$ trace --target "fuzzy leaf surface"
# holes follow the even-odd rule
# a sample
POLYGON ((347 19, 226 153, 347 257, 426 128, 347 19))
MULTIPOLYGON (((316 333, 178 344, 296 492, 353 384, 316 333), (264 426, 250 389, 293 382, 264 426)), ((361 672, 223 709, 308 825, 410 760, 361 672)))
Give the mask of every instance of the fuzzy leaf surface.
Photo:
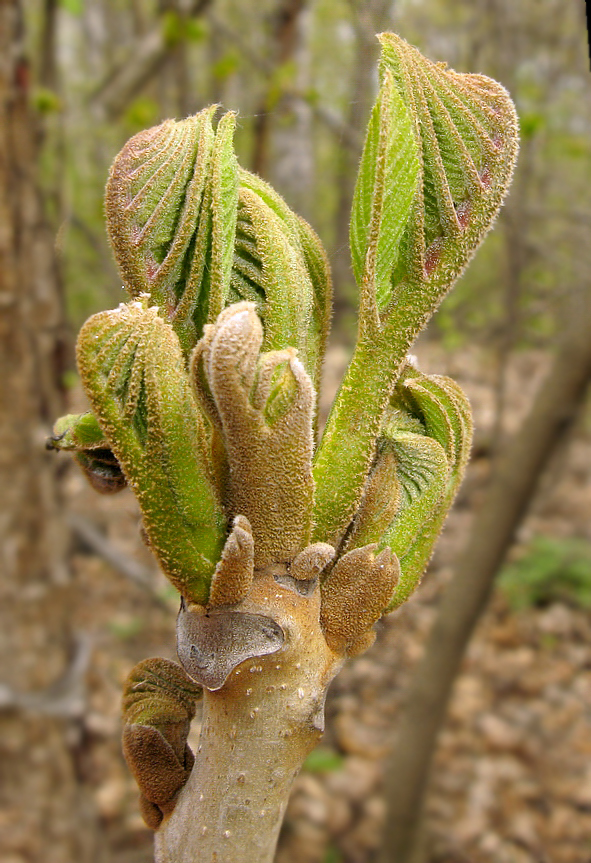
MULTIPOLYGON (((381 34, 382 54, 380 67, 383 87, 390 78, 409 115, 420 166, 417 190, 399 243, 388 292, 378 293, 375 280, 365 279, 362 284, 359 334, 355 352, 339 393, 333 405, 315 461, 315 539, 338 544, 358 506, 375 451, 381 420, 410 345, 461 273, 492 224, 510 184, 518 148, 518 128, 514 106, 504 87, 486 76, 457 73, 441 63, 433 63, 393 33, 381 34), (342 441, 348 442, 344 458, 342 441)), ((355 212, 354 238, 363 237, 360 205, 355 212)), ((357 270, 363 245, 355 238, 357 270)), ((373 238, 376 263, 379 249, 379 231, 373 238)), ((375 125, 382 106, 378 104, 371 119, 375 125)), ((360 198, 367 206, 367 191, 360 198)), ((370 131, 368 142, 378 138, 370 131)))
POLYGON ((238 194, 237 164, 232 144, 235 119, 232 113, 223 116, 214 134, 212 119, 216 106, 212 106, 182 121, 168 120, 131 138, 114 161, 107 185, 105 201, 108 229, 115 256, 127 288, 134 298, 146 292, 173 324, 186 352, 197 342, 203 324, 209 319, 214 320, 225 304, 229 288, 238 194))
POLYGON ((168 578, 189 599, 206 604, 211 578, 223 546, 225 520, 211 480, 202 420, 192 396, 178 339, 171 327, 159 314, 156 307, 148 308, 140 302, 132 302, 117 309, 95 315, 86 322, 78 337, 77 351, 80 374, 94 412, 114 453, 138 499, 151 546, 168 578))
MULTIPOLYGON (((391 73, 386 69, 377 100, 371 115, 354 193, 350 229, 350 243, 354 275, 363 292, 369 292, 369 306, 373 308, 374 299, 378 311, 387 305, 392 294, 391 276, 398 259, 400 241, 409 218, 418 183, 420 165, 417 144, 413 133, 412 118, 394 84, 391 73)), ((368 313, 362 301, 361 315, 368 313)))
POLYGON ((472 434, 471 412, 467 398, 455 382, 446 377, 425 375, 408 364, 404 369, 385 415, 379 437, 376 458, 366 482, 363 498, 345 545, 345 550, 363 547, 374 542, 378 548, 388 547, 400 560, 400 579, 386 610, 392 610, 408 598, 418 585, 462 478, 468 458, 472 434))
POLYGON ((315 404, 315 394, 311 381, 293 348, 262 352, 263 329, 253 303, 240 302, 225 309, 214 326, 208 326, 194 354, 192 369, 194 384, 204 402, 208 402, 214 424, 221 431, 228 459, 228 487, 224 501, 230 516, 245 516, 250 524, 254 541, 254 561, 256 568, 290 560, 308 545, 311 531, 313 488, 311 465, 312 453, 312 421, 315 404), (203 378, 209 389, 204 393, 203 378))
POLYGON ((255 302, 258 313, 264 325, 263 351, 296 346, 300 358, 317 388, 328 334, 331 308, 332 286, 326 254, 319 239, 310 226, 292 212, 283 199, 262 179, 241 169, 239 205, 234 260, 231 282, 230 302, 247 301, 255 302))

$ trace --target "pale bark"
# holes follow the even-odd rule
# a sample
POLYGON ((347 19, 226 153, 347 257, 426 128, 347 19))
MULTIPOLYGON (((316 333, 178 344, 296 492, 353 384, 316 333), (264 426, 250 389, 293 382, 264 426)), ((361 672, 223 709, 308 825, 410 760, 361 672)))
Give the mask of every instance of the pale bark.
POLYGON ((582 289, 572 310, 572 323, 527 417, 500 457, 486 497, 475 519, 469 544, 457 564, 455 576, 446 589, 422 659, 413 677, 406 705, 400 721, 395 749, 387 770, 387 823, 380 863, 414 863, 422 859, 420 832, 424 796, 427 787, 433 754, 454 682, 471 635, 488 602, 496 575, 532 500, 542 474, 552 455, 577 416, 591 379, 591 302, 582 289))
POLYGON ((278 836, 292 783, 305 758, 318 742, 324 729, 324 705, 327 688, 344 661, 326 645, 319 621, 320 599, 318 586, 309 597, 282 585, 270 574, 256 578, 254 590, 240 606, 241 611, 268 616, 280 625, 286 640, 278 653, 246 660, 233 671, 222 688, 214 692, 205 691, 203 724, 195 764, 189 781, 183 789, 172 814, 156 834, 156 862, 164 863, 272 863, 278 836))

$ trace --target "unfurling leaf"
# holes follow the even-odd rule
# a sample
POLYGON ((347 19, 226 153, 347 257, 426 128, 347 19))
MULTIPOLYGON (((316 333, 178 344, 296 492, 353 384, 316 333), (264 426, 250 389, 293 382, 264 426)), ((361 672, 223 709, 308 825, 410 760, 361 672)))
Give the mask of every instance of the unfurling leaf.
POLYGON ((391 73, 385 70, 378 98, 371 115, 356 185, 351 216, 350 241, 354 275, 361 290, 360 316, 364 327, 370 324, 364 317, 387 306, 392 294, 392 273, 398 261, 400 241, 407 225, 417 189, 420 167, 418 149, 414 134, 412 117, 395 87, 391 73))
POLYGON ((371 120, 357 184, 351 230, 353 260, 361 291, 359 334, 353 358, 333 407, 315 460, 314 475, 316 483, 315 538, 338 544, 358 505, 374 457, 382 416, 410 345, 463 270, 493 222, 509 186, 518 150, 518 128, 514 105, 503 86, 484 76, 457 73, 440 63, 433 63, 393 33, 382 34, 381 87, 371 120), (396 135, 410 124, 413 143, 397 152, 386 134, 396 135), (418 176, 414 198, 409 205, 409 194, 418 164, 418 176), (388 177, 401 183, 394 191, 387 188, 388 177))
POLYGON ((377 447, 375 462, 369 475, 363 497, 345 545, 345 549, 364 547, 371 542, 390 549, 400 561, 400 579, 386 610, 392 610, 409 597, 418 584, 461 480, 468 457, 472 434, 472 427, 469 403, 459 386, 449 378, 424 375, 408 364, 404 369, 385 415, 377 447))
POLYGON ((254 302, 264 327, 263 351, 293 347, 298 349, 300 359, 317 388, 330 320, 331 282, 326 255, 319 239, 307 223, 295 215, 279 195, 260 178, 241 169, 234 263, 231 278, 230 301, 235 302, 242 300, 254 302))
POLYGON ((60 418, 55 423, 52 436, 47 440, 47 447, 67 451, 84 451, 96 449, 104 449, 108 447, 108 442, 93 413, 88 411, 82 414, 70 414, 60 418))
POLYGON ((462 480, 471 448, 473 428, 470 404, 464 392, 454 380, 443 376, 424 376, 411 367, 407 367, 397 391, 404 394, 416 415, 420 416, 428 434, 444 448, 448 462, 447 481, 437 504, 406 551, 401 555, 401 577, 388 611, 402 604, 416 588, 431 556, 433 548, 462 480))
POLYGON ((122 490, 127 486, 127 481, 115 456, 112 451, 108 442, 94 415, 90 411, 77 415, 66 415, 55 422, 52 436, 47 441, 46 448, 72 452, 76 461, 94 490, 102 494, 113 494, 122 490))
POLYGON ((177 588, 192 601, 206 603, 209 591, 209 585, 222 549, 225 530, 225 519, 210 476, 203 423, 192 396, 178 339, 171 327, 160 315, 156 307, 146 308, 146 302, 132 302, 115 310, 97 314, 89 319, 80 332, 77 349, 81 378, 98 421, 139 502, 150 544, 166 574, 177 588))
POLYGON ((227 303, 232 263, 238 193, 237 164, 232 145, 235 117, 230 113, 223 116, 214 134, 211 122, 216 105, 182 121, 168 120, 131 138, 114 161, 107 185, 105 202, 109 235, 125 285, 133 297, 150 292, 153 301, 173 324, 185 351, 193 347, 207 321, 213 322, 227 303))
POLYGON ((252 527, 255 567, 262 567, 274 562, 288 562, 308 545, 311 529, 313 486, 311 468, 312 446, 312 420, 315 403, 314 387, 293 348, 260 354, 263 338, 262 327, 253 303, 241 302, 227 308, 219 317, 215 326, 207 327, 202 342, 197 346, 192 364, 193 377, 201 398, 217 416, 214 420, 223 438, 229 469, 225 502, 229 515, 244 515, 252 527))
POLYGON ((147 292, 173 326, 186 354, 197 343, 205 323, 213 324, 225 306, 241 300, 254 301, 265 328, 264 351, 294 346, 317 385, 330 319, 331 284, 325 253, 316 235, 263 180, 238 167, 232 146, 235 118, 231 112, 222 117, 214 134, 212 120, 216 105, 182 121, 167 121, 132 138, 115 159, 107 185, 106 208, 109 231, 115 255, 128 291, 135 297, 147 292))

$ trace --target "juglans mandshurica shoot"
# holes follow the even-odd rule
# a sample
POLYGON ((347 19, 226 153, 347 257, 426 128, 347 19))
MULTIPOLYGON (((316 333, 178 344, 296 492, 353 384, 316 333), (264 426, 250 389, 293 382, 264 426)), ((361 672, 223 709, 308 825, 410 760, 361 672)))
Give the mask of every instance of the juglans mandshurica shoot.
POLYGON ((316 234, 265 181, 238 166, 232 143, 236 117, 226 112, 215 125, 216 105, 182 121, 167 121, 132 138, 115 159, 106 188, 107 229, 130 302, 90 317, 77 337, 78 366, 91 411, 59 420, 50 443, 73 454, 97 491, 113 494, 128 484, 138 499, 147 540, 161 568, 182 596, 176 632, 180 665, 161 659, 145 660, 132 670, 124 694, 124 751, 140 788, 143 818, 156 832, 157 861, 271 860, 291 781, 322 733, 325 690, 345 660, 372 645, 375 621, 404 602, 417 587, 464 473, 473 427, 467 398, 453 379, 424 374, 406 359, 413 341, 466 266, 495 219, 510 182, 518 147, 517 118, 505 88, 483 75, 461 74, 428 60, 396 34, 381 35, 380 86, 369 122, 351 210, 350 247, 359 296, 358 342, 321 437, 317 435, 317 397, 331 314, 331 280, 326 254, 316 234), (197 699, 204 697, 202 743, 196 761, 186 742, 197 699))

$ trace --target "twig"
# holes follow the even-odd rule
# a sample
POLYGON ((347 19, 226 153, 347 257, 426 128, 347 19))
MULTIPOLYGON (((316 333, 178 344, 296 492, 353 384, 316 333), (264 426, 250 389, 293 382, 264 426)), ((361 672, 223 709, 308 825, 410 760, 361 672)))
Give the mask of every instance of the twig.
POLYGON ((86 708, 86 690, 85 679, 92 651, 92 640, 88 635, 78 634, 76 638, 76 648, 71 662, 64 674, 58 681, 45 689, 31 692, 19 692, 4 684, 0 684, 0 711, 16 710, 32 714, 69 720, 78 719, 84 715, 86 708))
MULTIPOLYGON (((91 103, 101 110, 109 117, 115 118, 122 113, 128 103, 156 72, 171 52, 171 45, 167 42, 160 21, 153 29, 139 37, 133 45, 129 47, 126 55, 128 59, 111 71, 90 97, 91 103)), ((212 0, 194 0, 187 12, 187 17, 195 17, 203 13, 212 0)))
POLYGON ((147 592, 152 600, 165 610, 170 611, 170 606, 156 591, 152 572, 114 546, 102 532, 90 521, 79 514, 69 513, 67 517, 67 522, 73 532, 86 547, 107 562, 117 571, 143 590, 147 592))

